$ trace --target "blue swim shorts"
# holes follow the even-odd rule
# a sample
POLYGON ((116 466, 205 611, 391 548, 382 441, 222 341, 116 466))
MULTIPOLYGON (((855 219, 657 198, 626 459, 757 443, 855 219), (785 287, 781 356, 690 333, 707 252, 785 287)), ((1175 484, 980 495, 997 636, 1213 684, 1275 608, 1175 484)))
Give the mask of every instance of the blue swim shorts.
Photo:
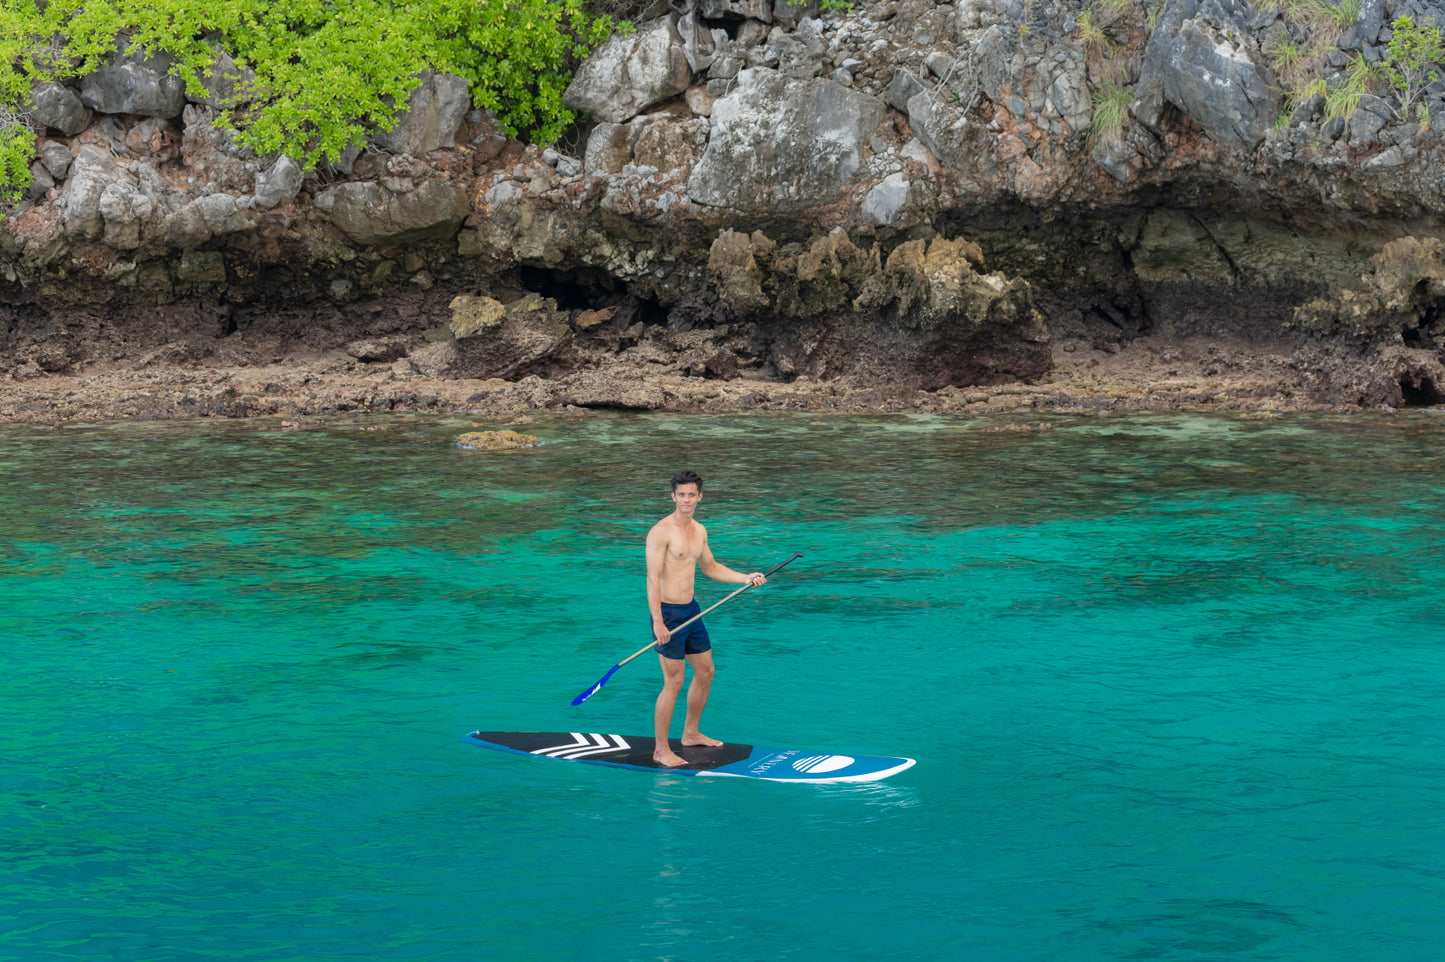
MULTIPOLYGON (((696 654, 709 651, 711 647, 710 638, 703 621, 699 619, 678 632, 672 633, 667 644, 658 649, 660 656, 679 661, 689 654, 696 654)), ((702 608, 695 599, 687 604, 677 604, 661 603, 661 611, 664 623, 671 629, 675 626, 698 614, 702 608)), ((651 621, 649 617, 649 632, 651 632, 651 621)))

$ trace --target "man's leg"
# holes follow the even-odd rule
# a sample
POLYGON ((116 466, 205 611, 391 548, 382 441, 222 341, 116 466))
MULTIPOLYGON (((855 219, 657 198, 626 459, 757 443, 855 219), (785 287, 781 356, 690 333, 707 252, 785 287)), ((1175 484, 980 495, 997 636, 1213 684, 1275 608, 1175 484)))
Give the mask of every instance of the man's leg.
POLYGON ((681 740, 684 745, 696 746, 700 745, 713 746, 721 745, 724 743, 702 734, 699 729, 700 720, 708 699, 715 671, 711 650, 689 654, 685 657, 693 670, 693 678, 688 690, 686 718, 681 740))
POLYGON ((655 709, 655 739, 654 760, 668 767, 675 767, 686 764, 685 760, 676 754, 670 747, 669 730, 677 699, 683 685, 686 663, 680 659, 672 659, 659 655, 659 660, 663 676, 663 687, 657 699, 655 709))

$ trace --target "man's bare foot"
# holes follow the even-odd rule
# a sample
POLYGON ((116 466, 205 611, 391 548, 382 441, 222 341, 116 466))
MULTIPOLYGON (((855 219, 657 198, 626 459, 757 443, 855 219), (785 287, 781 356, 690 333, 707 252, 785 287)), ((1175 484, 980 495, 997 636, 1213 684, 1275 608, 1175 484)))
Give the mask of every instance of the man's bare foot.
POLYGON ((723 742, 709 737, 700 733, 691 735, 685 734, 682 736, 681 741, 684 746, 703 746, 714 747, 723 746, 723 742))
POLYGON ((670 768, 683 766, 687 764, 685 759, 670 750, 666 751, 655 751, 653 757, 655 762, 666 767, 670 768))

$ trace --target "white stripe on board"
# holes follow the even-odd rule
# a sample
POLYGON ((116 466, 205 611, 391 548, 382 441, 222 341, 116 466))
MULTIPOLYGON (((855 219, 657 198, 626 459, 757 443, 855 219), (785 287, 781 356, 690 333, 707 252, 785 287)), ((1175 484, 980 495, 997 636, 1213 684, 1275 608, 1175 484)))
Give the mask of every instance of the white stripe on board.
POLYGON ((571 733, 574 742, 535 750, 531 753, 558 758, 575 759, 592 755, 609 753, 620 749, 625 750, 631 747, 621 736, 594 734, 571 733))

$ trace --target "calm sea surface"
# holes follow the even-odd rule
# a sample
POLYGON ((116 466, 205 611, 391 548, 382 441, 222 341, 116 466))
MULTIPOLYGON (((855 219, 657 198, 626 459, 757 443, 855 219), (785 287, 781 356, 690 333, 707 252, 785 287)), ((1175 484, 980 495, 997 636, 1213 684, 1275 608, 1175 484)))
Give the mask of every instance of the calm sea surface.
MULTIPOLYGON (((0 959, 49 960, 802 960, 1432 962, 1445 951, 1445 417, 1413 413, 1258 420, 1188 416, 1053 418, 1050 430, 1010 431, 1007 419, 609 416, 532 423, 545 447, 498 455, 457 448, 466 420, 356 418, 296 432, 257 422, 0 428, 0 705, 0 959), (750 571, 805 553, 768 585, 709 615, 720 670, 703 730, 732 742, 917 757, 918 766, 882 784, 813 787, 625 771, 487 752, 460 741, 473 728, 646 733, 658 681, 655 659, 638 658, 580 709, 568 701, 648 639, 640 539, 669 508, 665 479, 685 465, 709 479, 700 512, 719 560, 750 571)), ((730 588, 699 580, 704 605, 730 588)))

